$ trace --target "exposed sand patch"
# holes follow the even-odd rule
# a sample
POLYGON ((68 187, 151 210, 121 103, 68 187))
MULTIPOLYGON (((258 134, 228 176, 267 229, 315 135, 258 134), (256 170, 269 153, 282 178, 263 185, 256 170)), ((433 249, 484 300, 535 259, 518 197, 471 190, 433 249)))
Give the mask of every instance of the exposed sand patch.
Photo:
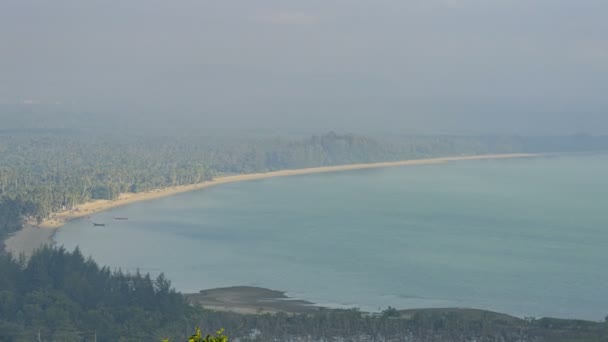
POLYGON ((48 229, 38 228, 28 223, 19 231, 5 241, 5 250, 16 256, 23 254, 27 257, 31 255, 34 251, 36 249, 46 244, 53 244, 52 238, 56 231, 55 229, 48 229))
POLYGON ((208 309, 218 311, 227 311, 245 314, 254 314, 275 313, 282 312, 295 314, 319 312, 320 308, 307 301, 288 298, 284 292, 276 291, 263 288, 246 286, 234 286, 236 287, 219 288, 199 291, 199 293, 185 295, 189 302, 193 304, 200 305, 208 309))

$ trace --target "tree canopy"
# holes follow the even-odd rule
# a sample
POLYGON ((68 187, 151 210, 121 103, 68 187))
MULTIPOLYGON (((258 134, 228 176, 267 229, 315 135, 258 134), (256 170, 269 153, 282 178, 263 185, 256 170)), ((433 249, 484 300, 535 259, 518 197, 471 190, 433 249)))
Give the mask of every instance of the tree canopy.
POLYGON ((190 306, 179 293, 172 289, 170 282, 162 273, 155 278, 140 273, 130 274, 117 270, 113 271, 106 267, 99 267, 93 260, 85 258, 78 249, 69 252, 62 248, 44 247, 34 253, 28 261, 18 261, 7 255, 0 255, 0 337, 0 341, 32 341, 39 330, 46 340, 79 341, 95 336, 102 341, 116 341, 133 339, 160 340, 166 334, 180 337, 178 326, 182 324, 195 325, 194 317, 198 309, 190 306))

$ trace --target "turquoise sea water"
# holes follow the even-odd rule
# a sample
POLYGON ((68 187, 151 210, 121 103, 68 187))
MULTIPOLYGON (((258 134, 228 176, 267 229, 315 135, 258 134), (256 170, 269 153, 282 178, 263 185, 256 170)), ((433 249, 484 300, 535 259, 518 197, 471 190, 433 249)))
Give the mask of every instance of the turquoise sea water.
POLYGON ((356 307, 373 311, 390 306, 401 308, 438 307, 470 307, 488 309, 520 316, 550 316, 602 320, 608 313, 608 155, 569 155, 545 158, 458 162, 438 165, 414 166, 279 178, 228 184, 162 199, 134 204, 95 215, 90 220, 107 223, 107 227, 93 227, 89 220, 73 221, 58 231, 55 240, 70 249, 76 246, 102 264, 133 271, 138 268, 153 273, 165 272, 178 290, 192 293, 201 289, 237 285, 252 285, 287 291, 288 295, 326 305, 356 307), (128 221, 112 220, 124 216, 128 221))

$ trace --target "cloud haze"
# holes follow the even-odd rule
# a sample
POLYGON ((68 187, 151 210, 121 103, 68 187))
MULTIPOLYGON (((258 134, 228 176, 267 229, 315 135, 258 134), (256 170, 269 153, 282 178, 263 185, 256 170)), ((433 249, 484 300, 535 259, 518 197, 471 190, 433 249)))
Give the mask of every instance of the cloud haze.
POLYGON ((288 11, 272 11, 274 12, 264 13, 259 15, 258 17, 260 21, 272 24, 285 25, 291 25, 312 24, 316 23, 319 19, 315 16, 304 12, 288 11))
POLYGON ((608 85, 608 1, 524 0, 433 0, 237 1, 223 2, 184 0, 168 2, 157 0, 100 1, 52 0, 5 0, 0 3, 0 106, 53 104, 56 110, 111 120, 144 121, 151 124, 231 130, 264 129, 303 131, 347 130, 360 132, 561 134, 577 132, 608 133, 608 98, 604 95, 608 85))

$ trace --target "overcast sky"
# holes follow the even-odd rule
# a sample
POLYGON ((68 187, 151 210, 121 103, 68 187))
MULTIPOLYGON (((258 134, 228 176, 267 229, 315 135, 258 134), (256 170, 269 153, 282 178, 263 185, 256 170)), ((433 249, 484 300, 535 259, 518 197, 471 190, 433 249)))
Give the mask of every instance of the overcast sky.
MULTIPOLYGON (((135 0, 0 0, 0 108, 35 107, 114 121, 122 115, 151 124, 207 129, 256 129, 316 132, 329 130, 362 132, 559 134, 583 132, 608 134, 608 0, 279 0, 275 1, 135 0)), ((6 108, 1 116, 16 115, 6 108)))

